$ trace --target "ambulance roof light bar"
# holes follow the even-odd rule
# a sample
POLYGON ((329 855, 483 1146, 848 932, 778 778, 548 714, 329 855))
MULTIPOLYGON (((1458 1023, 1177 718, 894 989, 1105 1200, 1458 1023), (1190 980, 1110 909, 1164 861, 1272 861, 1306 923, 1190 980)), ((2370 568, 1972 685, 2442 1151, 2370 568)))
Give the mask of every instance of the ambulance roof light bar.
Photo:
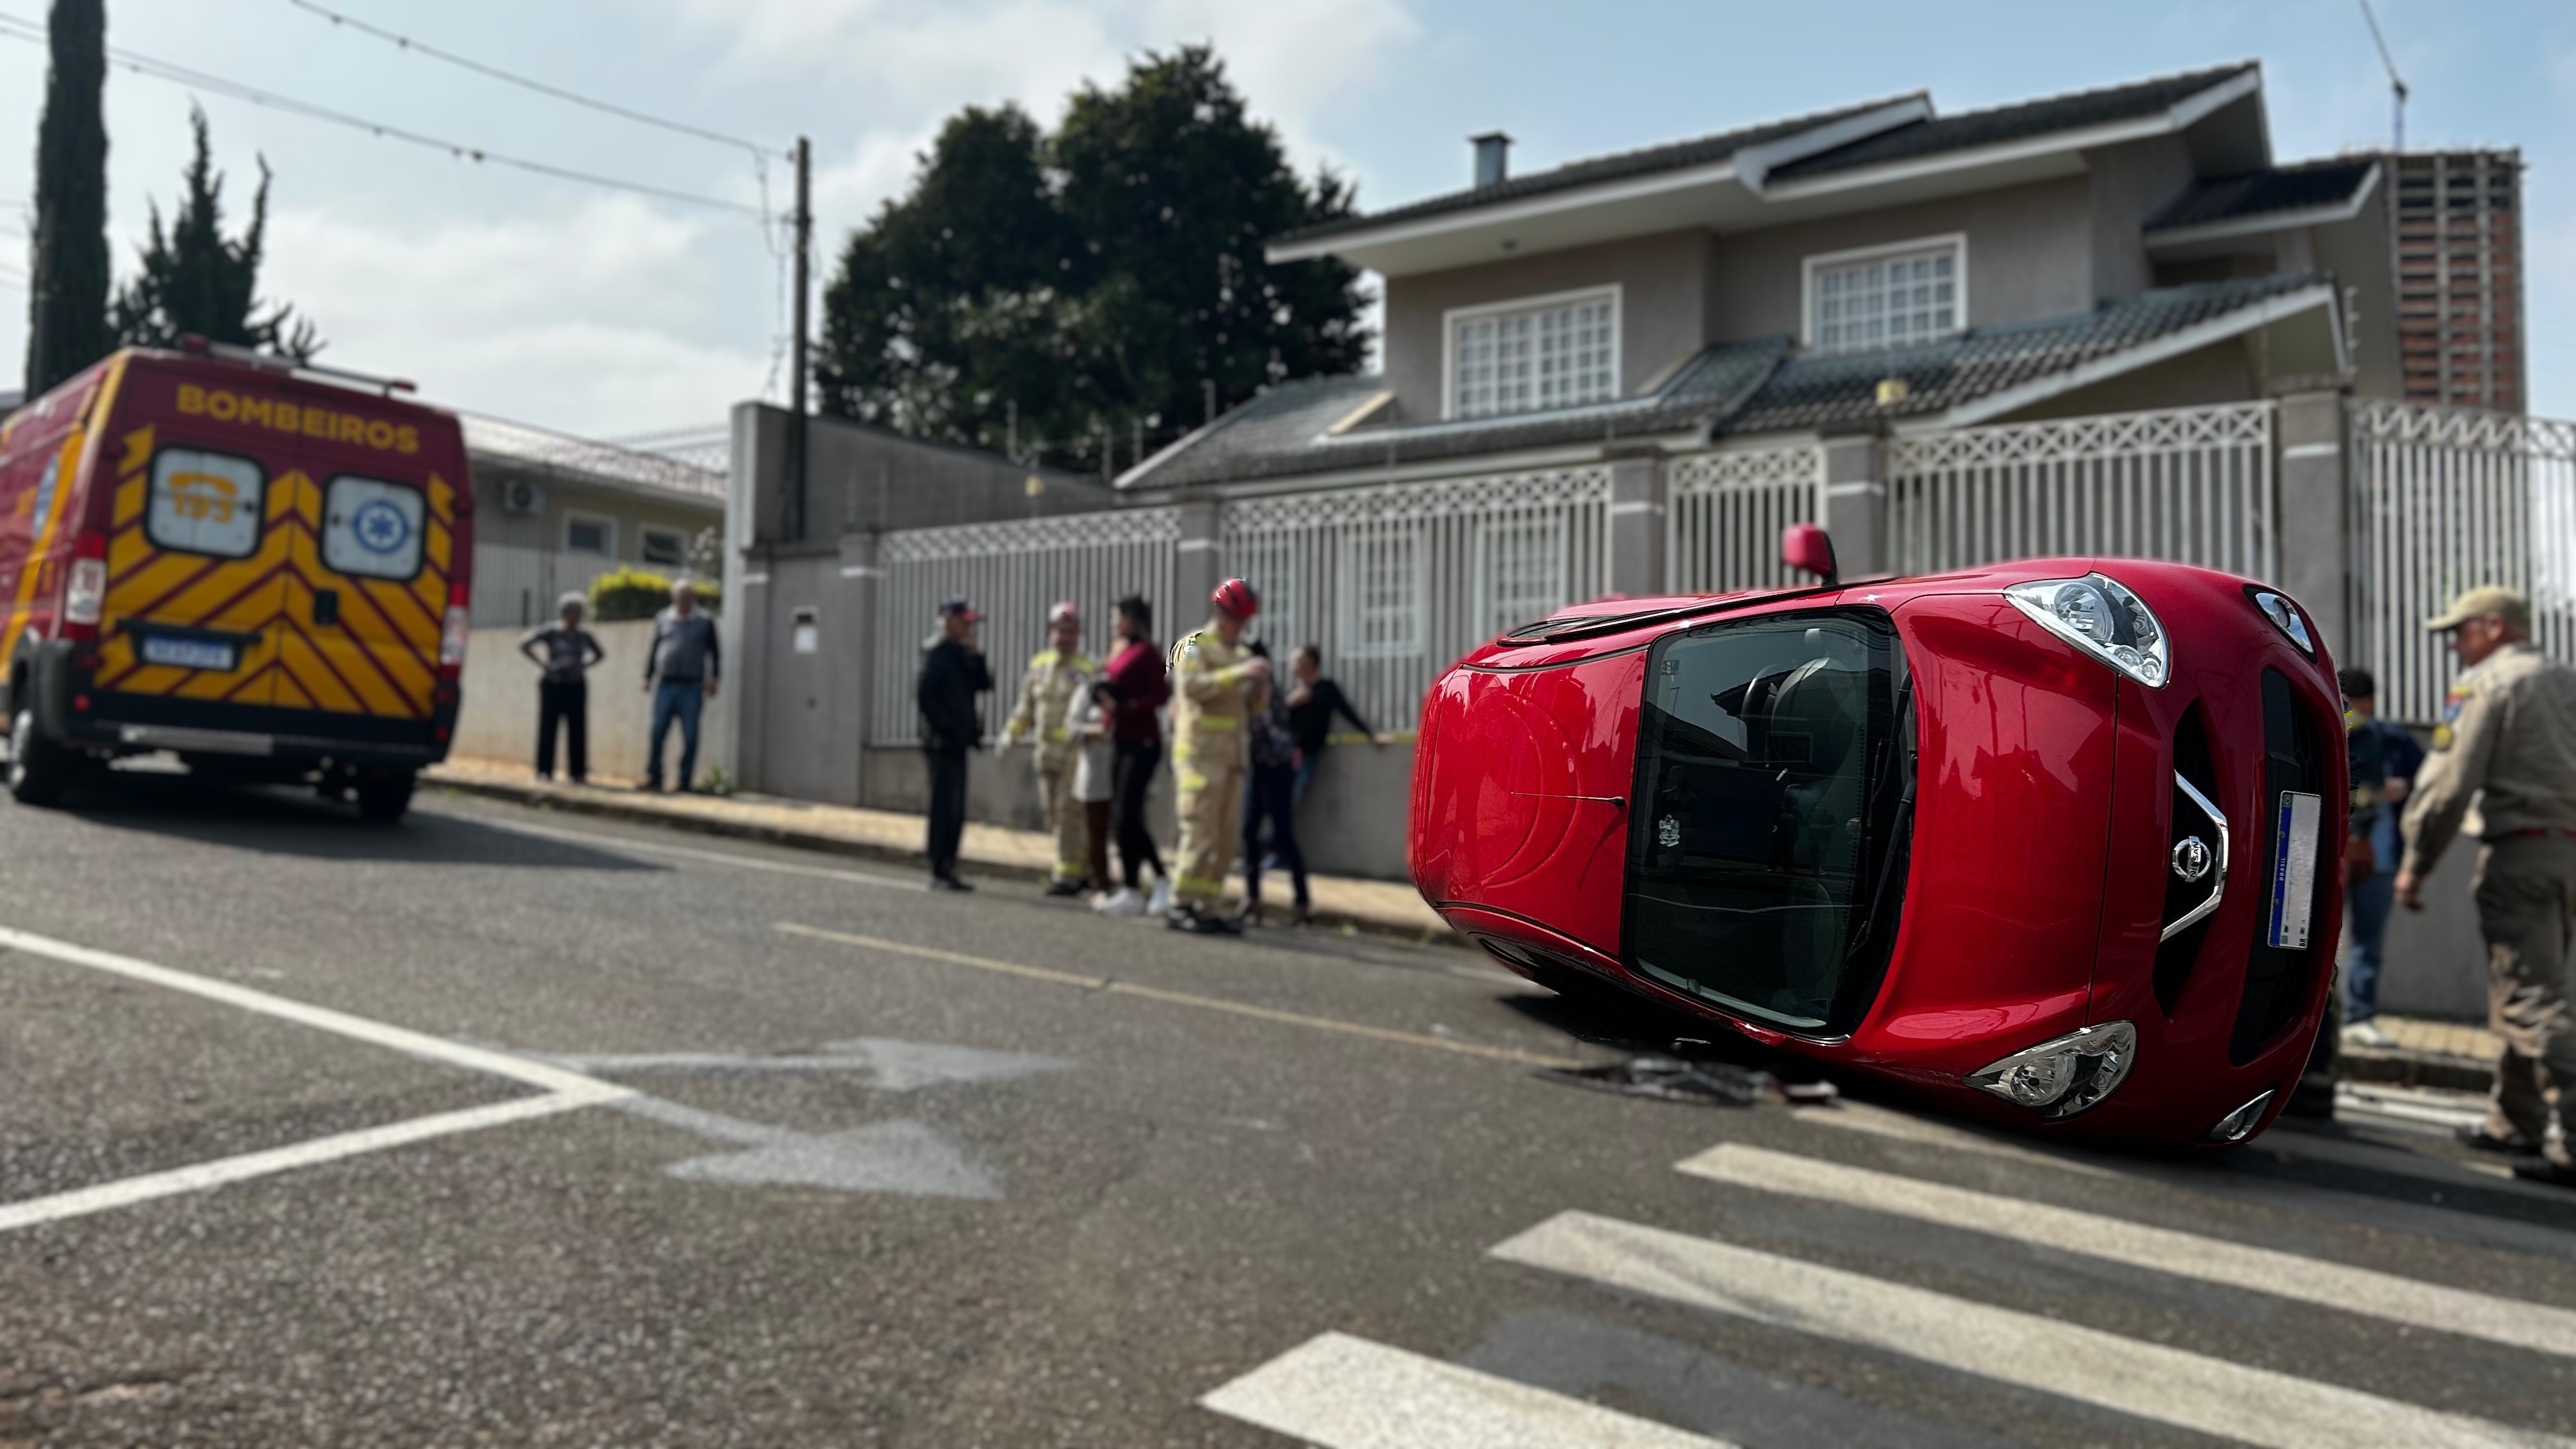
POLYGON ((390 378, 306 362, 240 345, 212 341, 200 334, 190 333, 179 337, 178 346, 184 352, 240 363, 273 372, 306 375, 378 389, 389 396, 395 392, 418 392, 417 384, 409 380, 390 378))

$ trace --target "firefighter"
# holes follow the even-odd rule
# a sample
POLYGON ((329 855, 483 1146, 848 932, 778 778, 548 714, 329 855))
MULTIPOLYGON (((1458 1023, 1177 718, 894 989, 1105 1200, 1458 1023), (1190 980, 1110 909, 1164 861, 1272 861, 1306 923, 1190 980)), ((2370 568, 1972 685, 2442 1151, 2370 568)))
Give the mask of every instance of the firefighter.
POLYGON ((1005 727, 1006 744, 1033 737, 1035 767, 1041 800, 1054 844, 1054 861, 1047 896, 1062 897, 1082 894, 1088 875, 1089 846, 1087 816, 1072 790, 1073 767, 1079 753, 1078 742, 1071 740, 1066 722, 1071 701, 1086 692, 1100 674, 1099 665, 1080 652, 1082 625, 1077 606, 1070 601, 1056 603, 1049 612, 1050 643, 1029 659, 1018 702, 1005 727))
POLYGON ((2569 1135, 2576 1110, 2576 1018, 2569 1001, 2570 933, 2576 926, 2576 669, 2547 657, 2531 642, 2529 605, 2519 592, 2488 586, 2469 591, 2426 628, 2448 634, 2462 665, 2401 825, 2405 852, 2392 892, 2400 905, 2420 911, 2422 882, 2475 807, 2479 851, 2473 888, 2491 968, 2491 1026, 2503 1043, 2488 1120, 2461 1134, 2474 1147, 2527 1155, 2513 1166, 2517 1177, 2576 1188, 2576 1140, 2569 1135))
POLYGON ((1256 592, 1242 579, 1228 579, 1213 592, 1213 614, 1204 628, 1177 641, 1169 661, 1175 687, 1172 704, 1172 758, 1178 784, 1179 860, 1169 927, 1195 932, 1233 934, 1240 928, 1216 909, 1237 842, 1247 767, 1247 722, 1264 698, 1269 684, 1269 661, 1246 654, 1239 646, 1246 624, 1259 612, 1256 592))

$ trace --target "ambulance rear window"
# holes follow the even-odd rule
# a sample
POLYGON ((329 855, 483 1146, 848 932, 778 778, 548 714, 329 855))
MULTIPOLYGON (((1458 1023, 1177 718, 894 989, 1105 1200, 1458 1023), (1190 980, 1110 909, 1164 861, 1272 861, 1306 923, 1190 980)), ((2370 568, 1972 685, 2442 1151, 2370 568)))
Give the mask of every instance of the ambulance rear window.
POLYGON ((161 451, 154 459, 145 519, 148 540, 165 549, 230 558, 247 557, 259 548, 264 510, 265 472, 257 462, 237 456, 199 450, 174 448, 161 451))
POLYGON ((349 474, 332 478, 325 496, 324 564, 342 575, 408 580, 419 572, 426 515, 426 498, 417 488, 349 474))

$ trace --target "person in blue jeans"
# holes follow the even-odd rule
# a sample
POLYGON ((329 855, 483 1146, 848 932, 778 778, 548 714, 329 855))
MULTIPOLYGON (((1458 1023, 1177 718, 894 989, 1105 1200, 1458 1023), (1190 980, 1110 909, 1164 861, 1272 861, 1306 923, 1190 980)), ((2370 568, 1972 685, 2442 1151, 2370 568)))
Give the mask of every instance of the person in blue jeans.
POLYGON ((679 725, 682 741, 676 788, 684 793, 693 787, 703 702, 717 693, 720 671, 720 650, 713 618, 699 608, 694 585, 684 578, 672 586, 671 604, 656 615, 652 644, 646 653, 644 687, 652 696, 647 768, 643 788, 650 793, 662 790, 664 747, 673 722, 679 725))
POLYGON ((2377 1021, 2376 991, 2384 960, 2385 934, 2394 899, 2394 875, 2400 860, 2399 809, 2425 756, 2406 729, 2376 717, 2375 681, 2367 669, 2342 669, 2338 677, 2345 700, 2351 799, 2351 823, 2346 855, 2347 898, 2353 919, 2346 960, 2346 998, 2341 1040, 2347 1046, 2386 1047, 2395 1043, 2377 1021))

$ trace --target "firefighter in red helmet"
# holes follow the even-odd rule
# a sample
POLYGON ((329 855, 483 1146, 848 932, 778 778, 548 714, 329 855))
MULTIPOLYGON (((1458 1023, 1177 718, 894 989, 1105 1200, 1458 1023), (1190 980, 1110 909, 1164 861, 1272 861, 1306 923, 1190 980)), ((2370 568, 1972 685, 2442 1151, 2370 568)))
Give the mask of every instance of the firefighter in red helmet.
POLYGON ((1269 661, 1248 655, 1240 648, 1244 629, 1260 608, 1256 592, 1242 579, 1228 579, 1211 596, 1213 612, 1206 626, 1176 642, 1169 663, 1175 687, 1172 706, 1172 759, 1178 785, 1179 862, 1169 926, 1196 932, 1232 933, 1238 927, 1218 909, 1227 870, 1237 844, 1247 765, 1247 726, 1269 689, 1269 661))

